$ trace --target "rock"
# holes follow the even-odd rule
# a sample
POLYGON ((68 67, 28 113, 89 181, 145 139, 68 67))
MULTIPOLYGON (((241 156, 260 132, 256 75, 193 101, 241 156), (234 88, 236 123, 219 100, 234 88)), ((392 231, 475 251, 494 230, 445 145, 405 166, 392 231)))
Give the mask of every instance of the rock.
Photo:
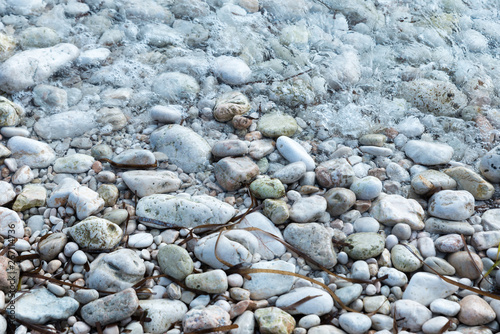
POLYGON ((42 118, 35 123, 34 128, 35 132, 41 137, 46 140, 55 139, 72 138, 80 136, 93 129, 97 126, 95 119, 95 114, 91 112, 75 111, 66 111, 42 118))
POLYGON ((455 220, 455 221, 468 219, 474 212, 475 199, 470 192, 462 190, 457 191, 449 190, 443 190, 435 194, 430 198, 428 206, 428 213, 433 216, 444 219, 455 220))
POLYGON ((153 80, 151 90, 161 97, 171 102, 178 102, 185 99, 187 100, 191 100, 195 99, 200 89, 201 88, 194 77, 178 72, 167 72, 161 74, 154 79, 153 80))
POLYGON ((423 221, 424 211, 418 202, 412 199, 406 199, 399 195, 388 195, 378 199, 372 206, 370 212, 370 213, 374 219, 387 226, 393 226, 399 223, 407 224, 414 230, 422 230, 425 225, 423 221))
POLYGON ((81 52, 80 56, 77 59, 76 63, 80 66, 90 67, 91 66, 98 66, 105 62, 108 57, 110 56, 111 52, 108 48, 96 48, 95 49, 91 49, 81 52))
MULTIPOLYGON (((58 298, 45 288, 40 288, 31 290, 32 293, 24 294, 22 298, 16 299, 15 318, 19 320, 24 321, 30 324, 44 324, 50 321, 65 320, 76 312, 79 307, 79 303, 72 298, 68 297, 58 298)), ((16 297, 20 296, 20 293, 16 293, 16 297)))
MULTIPOLYGON (((0 158, 10 157, 9 156, 11 155, 11 151, 6 147, 2 144, 0 144, 0 158)), ((5 131, 6 127, 2 127, 0 130, 0 131, 6 138, 5 134, 5 131)))
POLYGON ((38 253, 40 254, 40 258, 48 262, 53 259, 57 257, 64 248, 67 242, 67 236, 63 233, 52 233, 38 242, 38 253))
POLYGON ((142 149, 128 149, 113 158, 113 161, 118 164, 130 165, 145 166, 152 165, 156 163, 156 158, 152 152, 148 150, 142 149))
MULTIPOLYGON (((268 273, 250 273, 251 280, 246 279, 242 288, 249 290, 251 295, 251 299, 257 300, 260 299, 265 299, 274 296, 280 295, 291 290, 296 278, 292 276, 268 273)), ((293 273, 295 272, 295 265, 281 260, 275 261, 261 261, 252 265, 249 269, 267 269, 285 271, 293 273)))
POLYGON ((157 255, 157 260, 159 265, 162 272, 180 281, 184 280, 184 278, 192 273, 194 268, 193 265, 193 261, 185 249, 177 245, 171 244, 172 245, 167 245, 160 248, 157 255))
POLYGON ((460 322, 469 326, 484 325, 492 321, 496 318, 496 314, 489 304, 482 298, 476 295, 467 295, 459 302, 461 309, 458 315, 458 318, 460 322))
POLYGON ((359 148, 361 152, 372 155, 376 156, 380 156, 387 157, 392 155, 393 153, 392 149, 382 147, 370 146, 360 146, 359 148))
POLYGON ((413 275, 408 285, 403 294, 403 299, 409 299, 418 302, 424 306, 428 306, 435 300, 439 298, 445 298, 453 294, 458 291, 458 287, 446 282, 436 275, 430 273, 418 272, 413 275))
POLYGON ((123 231, 119 226, 105 219, 94 217, 88 217, 72 227, 68 229, 68 233, 81 248, 93 250, 100 250, 113 249, 122 239, 123 231))
POLYGON ((128 249, 120 249, 110 253, 102 253, 91 262, 90 269, 86 274, 86 283, 88 288, 105 291, 119 292, 131 287, 143 278, 146 270, 143 260, 137 255, 135 251, 128 249))
POLYGON ((240 92, 236 91, 233 91, 222 94, 217 100, 214 109, 213 114, 215 119, 220 122, 226 122, 232 120, 235 116, 242 115, 248 112, 251 108, 250 102, 246 96, 240 92))
POLYGON ((269 198, 276 199, 285 196, 285 190, 283 185, 279 179, 273 179, 266 177, 263 178, 259 178, 252 182, 249 188, 252 194, 257 198, 261 199, 265 199, 269 198))
MULTIPOLYGON (((337 256, 335 250, 334 250, 331 236, 325 227, 317 223, 297 224, 292 223, 287 226, 283 232, 285 241, 324 267, 331 268, 335 266, 337 262, 337 256)), ((310 264, 314 268, 318 267, 315 264, 310 264)))
POLYGON ((15 198, 16 194, 13 187, 10 183, 4 181, 0 181, 0 206, 2 206, 5 204, 10 202, 15 198))
POLYGON ((163 24, 153 24, 145 24, 140 31, 141 36, 143 41, 149 45, 160 48, 176 46, 182 43, 182 38, 176 30, 167 25, 163 24))
POLYGON ((304 162, 298 161, 299 162, 292 163, 287 165, 283 168, 274 173, 274 177, 278 179, 283 183, 288 184, 296 182, 300 180, 306 172, 306 166, 304 162))
POLYGON ((311 171, 315 169, 315 163, 311 156, 307 153, 303 146, 294 140, 286 136, 282 136, 277 139, 276 143, 276 147, 281 155, 287 160, 292 163, 294 162, 301 161, 305 163, 307 171, 311 171))
POLYGON ((449 255, 447 260, 455 269, 458 276, 466 278, 473 280, 481 277, 481 272, 483 268, 483 263, 478 255, 473 253, 472 252, 470 257, 467 251, 461 251, 449 255))
POLYGON ((300 314, 308 315, 313 314, 320 316, 331 312, 334 306, 332 297, 326 291, 313 287, 301 287, 292 290, 285 294, 280 296, 276 301, 276 306, 280 308, 288 308, 288 313, 293 315, 300 314), (316 297, 290 309, 290 306, 305 298, 315 296, 316 297))
POLYGON ((452 157, 454 152, 452 147, 446 144, 422 141, 423 140, 409 140, 404 147, 405 154, 417 164, 426 165, 431 165, 446 164, 450 161, 452 157))
POLYGON ((431 217, 425 221, 425 231, 432 233, 446 234, 455 233, 459 234, 463 234, 467 236, 474 234, 474 230, 473 226, 466 221, 452 221, 431 217))
POLYGON ((301 198, 292 205, 290 212, 290 219, 295 222, 302 223, 307 223, 318 219, 322 217, 326 210, 327 206, 327 202, 323 196, 313 195, 309 197, 305 197, 301 198))
POLYGON ((82 154, 75 154, 64 157, 56 159, 53 167, 55 172, 60 173, 84 173, 91 169, 92 165, 95 161, 93 157, 88 155, 82 154))
POLYGON ((331 188, 323 195, 327 201, 327 210, 332 217, 338 216, 348 211, 354 204, 356 200, 356 196, 353 191, 345 188, 331 188))
POLYGON ((489 248, 496 247, 499 245, 500 241, 500 231, 488 231, 484 232, 478 232, 473 234, 471 241, 471 245, 477 250, 484 250, 489 248))
POLYGON ((263 334, 272 334, 276 333, 285 334, 291 334, 295 328, 296 322, 294 318, 289 314, 276 307, 270 307, 266 308, 262 308, 255 311, 255 317, 258 323, 260 332, 263 334))
POLYGON ((485 231, 495 231, 500 230, 500 209, 491 209, 486 211, 485 211, 481 217, 481 225, 483 225, 485 231))
POLYGON ((66 206, 69 195, 76 189, 80 187, 80 183, 72 178, 64 178, 53 190, 50 197, 47 201, 47 205, 50 207, 55 207, 66 206))
POLYGON ((265 139, 261 140, 254 140, 250 143, 249 148, 249 154, 253 159, 258 160, 263 158, 274 151, 276 143, 273 140, 269 139, 265 139))
POLYGON ((133 315, 139 306, 139 302, 134 289, 129 288, 119 292, 96 300, 89 303, 82 307, 81 314, 86 323, 94 327, 98 321, 102 327, 108 324, 118 322, 133 315))
POLYGON ((16 126, 20 123, 21 119, 24 115, 24 109, 20 106, 4 97, 0 97, 0 127, 11 126, 16 126))
POLYGON ((232 85, 241 85, 246 83, 250 81, 252 75, 252 71, 244 61, 240 59, 235 57, 225 56, 219 56, 214 61, 214 74, 225 83, 232 85))
POLYGON ((18 53, 11 57, 0 65, 0 85, 5 92, 12 93, 28 88, 49 78, 56 72, 67 65, 78 57, 80 51, 75 45, 66 44, 59 44, 53 47, 29 50, 18 53))
POLYGON ((363 287, 359 284, 354 284, 336 290, 335 293, 339 298, 341 302, 345 305, 349 305, 350 304, 355 300, 360 297, 360 296, 363 291, 363 287))
POLYGON ((289 216, 289 210, 287 205, 285 201, 280 200, 270 199, 266 199, 263 203, 264 207, 263 208, 263 214, 268 218, 275 224, 278 225, 282 224, 288 220, 289 216))
POLYGON ((274 112, 263 115, 259 120, 258 125, 258 129, 263 135, 268 137, 275 138, 282 136, 290 137, 294 135, 298 128, 297 122, 295 120, 292 116, 280 113, 281 112, 274 112))
POLYGON ((246 185, 259 174, 259 167, 250 159, 246 157, 237 158, 225 157, 215 164, 214 172, 218 183, 225 189, 229 191, 237 190, 246 185))
POLYGON ((34 180, 34 174, 29 166, 22 166, 13 175, 11 180, 12 184, 21 184, 21 185, 29 183, 34 180))
POLYGON ((127 118, 121 110, 121 109, 115 107, 111 108, 105 107, 106 108, 101 108, 98 112, 96 116, 96 121, 103 126, 102 132, 106 133, 110 133, 113 131, 117 131, 123 129, 127 124, 127 118))
POLYGON ((220 157, 222 158, 230 156, 234 157, 235 156, 240 156, 244 155, 248 153, 248 144, 241 140, 223 140, 215 143, 211 150, 212 154, 216 157, 220 157))
POLYGON ((383 295, 378 295, 380 296, 366 296, 363 300, 363 307, 365 312, 369 313, 374 312, 384 314, 389 314, 390 312, 390 303, 387 298, 387 297, 383 295))
POLYGON ((429 169, 422 172, 413 177, 411 181, 411 185, 415 192, 420 195, 425 195, 432 192, 440 189, 445 190, 456 189, 456 181, 444 173, 436 170, 429 169))
POLYGON ((413 272, 420 268, 422 265, 423 258, 421 256, 419 252, 415 247, 410 244, 406 245, 407 246, 398 244, 394 246, 391 250, 391 258, 393 266, 397 269, 404 272, 413 272), (407 247, 409 247, 412 251, 411 253, 407 247))
POLYGON ((255 330, 255 320, 253 312, 249 311, 246 311, 238 317, 234 322, 234 324, 238 325, 238 329, 234 329, 229 332, 231 334, 253 334, 255 330))
POLYGON ((440 314, 451 317, 457 315, 461 308, 459 303, 450 300, 439 298, 431 302, 430 306, 430 310, 435 313, 440 314))
POLYGON ((450 276, 455 274, 455 268, 445 260, 434 256, 430 256, 425 259, 424 262, 425 263, 424 270, 432 273, 436 273, 436 272, 442 275, 448 275, 450 276))
POLYGON ((104 207, 104 200, 100 198, 98 193, 85 186, 80 186, 71 192, 68 197, 67 204, 76 210, 77 215, 78 219, 82 220, 92 215, 101 211, 104 207))
POLYGON ((47 192, 45 187, 41 185, 29 184, 24 187, 22 192, 18 195, 12 207, 16 211, 21 212, 34 207, 39 207, 44 205, 46 201, 47 192))
POLYGON ((20 274, 20 269, 17 263, 10 259, 6 256, 0 256, 0 292, 3 292, 3 294, 7 294, 12 293, 12 291, 16 290, 19 282, 20 274))
MULTIPOLYGON (((181 194, 174 196, 163 194, 156 194, 141 198, 137 204, 136 215, 142 217, 158 220, 181 227, 192 228, 200 225, 211 224, 225 224, 236 214, 235 210, 232 206, 213 197, 204 195, 196 196, 191 196, 187 194, 181 194)), ((167 226, 157 224, 144 220, 143 223, 147 226, 158 228, 167 228, 167 226)))
POLYGON ((178 105, 169 105, 165 106, 161 105, 155 105, 150 110, 150 115, 153 120, 162 123, 171 124, 180 122, 182 118, 182 106, 178 105))
POLYGON ((307 333, 310 334, 345 334, 346 332, 332 325, 319 325, 321 326, 316 326, 309 329, 307 333))
POLYGON ((382 190, 382 182, 377 178, 373 176, 366 176, 366 177, 359 179, 354 180, 349 189, 355 193, 357 199, 364 200, 371 200, 379 196, 382 190))
POLYGON ((223 270, 218 269, 209 271, 199 274, 194 274, 188 275, 185 279, 185 283, 188 288, 194 289, 202 291, 209 293, 220 294, 225 292, 228 288, 227 275, 223 270))
POLYGON ((166 171, 163 170, 159 171, 135 170, 137 171, 127 171, 122 174, 122 179, 132 191, 136 196, 143 197, 155 194, 159 194, 177 191, 181 185, 181 181, 174 172, 166 171))
POLYGON ((346 188, 351 186, 355 179, 355 173, 352 167, 346 159, 342 158, 327 161, 320 164, 316 169, 316 173, 317 181, 321 186, 326 188, 339 187, 346 188))
POLYGON ((140 300, 139 305, 143 310, 147 311, 148 318, 152 321, 144 323, 144 332, 156 334, 164 333, 170 329, 173 324, 182 321, 187 311, 187 306, 182 302, 178 300, 158 299, 153 299, 149 300, 140 300))
POLYGON ((453 253, 458 251, 464 247, 465 246, 461 237, 459 234, 449 234, 440 237, 436 239, 434 243, 436 247, 437 250, 444 253, 453 253))
POLYGON ((111 159, 112 159, 113 155, 113 151, 111 147, 109 145, 105 144, 100 144, 92 147, 91 151, 91 155, 97 160, 104 158, 111 159))
POLYGON ((119 191, 117 187, 115 185, 111 184, 104 184, 99 187, 97 192, 100 198, 104 199, 104 205, 109 207, 115 205, 119 197, 119 191))
POLYGON ((146 248, 152 245, 154 238, 152 234, 148 233, 137 233, 129 236, 128 242, 128 246, 134 248, 146 248))
POLYGON ((458 189, 467 191, 473 195, 476 200, 486 200, 490 199, 493 195, 494 191, 494 187, 489 183, 483 179, 480 175, 469 169, 464 167, 455 167, 444 170, 447 175, 454 179, 457 183, 458 189))
POLYGON ((448 318, 442 316, 438 316, 431 319, 425 322, 422 326, 422 331, 427 334, 438 334, 448 323, 448 318))
POLYGON ((386 275, 389 276, 385 279, 381 281, 384 283, 390 286, 396 286, 403 287, 408 281, 406 274, 394 268, 382 267, 381 267, 378 272, 377 277, 380 278, 386 275))
POLYGON ((347 253, 350 257, 356 260, 363 260, 375 257, 381 254, 384 249, 385 245, 385 240, 383 236, 379 234, 375 233, 367 232, 362 232, 349 235, 344 241, 348 246, 344 247, 343 251, 347 253))
MULTIPOLYGON (((252 262, 252 253, 244 246, 239 242, 231 240, 222 234, 219 238, 219 233, 214 233, 203 238, 198 241, 194 249, 194 253, 197 259, 209 265, 213 268, 227 268, 227 266, 218 259, 220 259, 233 266, 242 263, 252 262), (218 258, 214 255, 216 250, 218 258)), ((254 243, 253 243, 256 248, 258 247, 258 242, 252 238, 250 233, 250 237, 254 243)))
POLYGON ((408 330, 413 331, 420 331, 423 324, 427 321, 432 318, 432 312, 420 303, 410 300, 404 299, 402 300, 397 300, 394 304, 392 311, 392 315, 397 321, 398 327, 402 327, 408 330))
POLYGON ((150 137, 151 144, 154 149, 165 154, 169 157, 169 161, 181 168, 187 173, 203 171, 209 163, 211 148, 205 139, 190 129, 176 124, 164 126, 154 131, 150 137))
POLYGON ((500 146, 497 146, 491 150, 480 159, 479 168, 480 173, 491 182, 498 183, 500 182, 500 146))
POLYGON ((370 318, 366 315, 358 313, 350 312, 342 314, 339 318, 339 323, 342 328, 343 329, 350 334, 362 334, 367 332, 372 326, 372 322, 370 318))
POLYGON ((47 167, 53 163, 56 157, 55 152, 48 144, 31 139, 19 136, 15 136, 10 138, 7 145, 12 154, 12 158, 16 159, 17 165, 26 165, 32 168, 43 168, 47 167))
POLYGON ((7 326, 8 326, 7 322, 4 316, 0 316, 0 332, 1 334, 5 334, 7 330, 7 326))
POLYGON ((64 109, 68 107, 67 92, 63 89, 48 85, 42 84, 36 86, 33 90, 33 103, 38 106, 44 109, 49 109, 53 108, 58 109, 64 109))
POLYGON ((382 147, 387 140, 386 136, 382 134, 368 134, 361 136, 359 139, 359 144, 362 145, 373 146, 382 147))

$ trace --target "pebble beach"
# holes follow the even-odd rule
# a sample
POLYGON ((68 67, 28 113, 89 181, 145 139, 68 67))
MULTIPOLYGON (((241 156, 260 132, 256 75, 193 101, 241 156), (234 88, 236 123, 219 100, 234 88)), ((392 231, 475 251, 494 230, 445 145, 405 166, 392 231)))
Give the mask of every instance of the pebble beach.
POLYGON ((0 334, 145 334, 229 333, 234 334, 339 334, 441 333, 490 334, 500 332, 500 58, 500 1, 491 0, 0 0, 0 334))

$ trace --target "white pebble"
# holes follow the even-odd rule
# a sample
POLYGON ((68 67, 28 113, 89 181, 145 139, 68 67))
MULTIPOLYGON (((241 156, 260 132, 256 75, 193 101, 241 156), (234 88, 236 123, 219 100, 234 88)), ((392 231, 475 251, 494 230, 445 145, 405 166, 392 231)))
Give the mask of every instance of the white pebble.
POLYGON ((71 257, 79 248, 78 244, 77 244, 74 242, 69 242, 65 245, 64 250, 64 255, 67 257, 71 257))
POLYGON ((71 257, 72 262, 77 265, 84 265, 87 261, 87 257, 83 251, 79 250, 76 250, 71 257))

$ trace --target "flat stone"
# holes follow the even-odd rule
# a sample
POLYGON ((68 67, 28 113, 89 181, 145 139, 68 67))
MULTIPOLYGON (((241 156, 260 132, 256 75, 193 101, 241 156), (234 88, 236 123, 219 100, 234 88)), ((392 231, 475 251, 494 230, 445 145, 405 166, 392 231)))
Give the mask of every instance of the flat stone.
POLYGON ((281 169, 274 173, 274 177, 280 180, 282 183, 287 184, 293 183, 299 181, 306 172, 306 166, 304 162, 298 161, 299 162, 292 163, 287 165, 281 169))
POLYGON ((423 140, 409 140, 404 147, 405 154, 416 163, 423 165, 430 165, 447 164, 451 159, 453 155, 454 151, 452 147, 446 144, 422 141, 423 140))
POLYGON ((241 140, 236 140, 224 140, 216 142, 212 148, 212 154, 217 157, 221 157, 222 158, 230 156, 234 157, 235 156, 240 156, 244 155, 248 153, 248 144, 241 140))
POLYGON ((429 272, 432 273, 436 273, 436 272, 442 275, 446 275, 450 276, 455 274, 455 268, 445 260, 441 258, 433 256, 429 256, 431 257, 427 257, 424 261, 424 270, 429 272))
POLYGON ((171 162, 175 164, 187 173, 196 172, 203 172, 208 165, 211 154, 211 148, 205 139, 190 129, 176 124, 166 125, 156 130, 151 134, 150 139, 153 149, 166 154, 171 162))
POLYGON ((29 184, 24 187, 22 192, 18 195, 12 207, 13 210, 20 212, 35 207, 39 207, 44 205, 46 201, 47 193, 45 186, 33 184, 29 184))
POLYGON ((152 83, 151 90, 163 98, 171 102, 179 102, 183 100, 193 100, 197 95, 200 90, 200 87, 196 79, 189 75, 178 72, 165 72, 153 79, 152 83))
POLYGON ((85 249, 98 250, 111 249, 117 245, 122 239, 123 231, 119 226, 103 218, 92 217, 88 217, 72 227, 68 229, 68 233, 81 248, 85 249))
POLYGON ((222 94, 217 100, 214 109, 213 114, 215 119, 220 122, 226 122, 232 120, 235 116, 242 115, 248 112, 251 108, 250 102, 246 96, 240 92, 236 91, 233 91, 222 94))
POLYGON ((464 167, 455 167, 444 170, 447 175, 454 179, 457 183, 458 189, 467 191, 473 195, 476 200, 486 200, 490 199, 493 195, 495 191, 493 185, 483 179, 480 175, 469 169, 464 167))
POLYGON ((293 204, 290 210, 290 219, 295 222, 304 223, 311 222, 318 219, 322 217, 325 212, 327 208, 327 202, 323 196, 313 195, 309 197, 303 197, 301 198, 293 204))
MULTIPOLYGON (((264 273, 250 273, 251 280, 245 280, 243 288, 249 290, 251 295, 251 299, 257 300, 260 299, 265 299, 273 296, 280 295, 289 291, 290 291, 296 278, 292 276, 278 274, 264 273)), ((286 271, 293 273, 295 272, 295 265, 281 260, 275 261, 262 261, 258 263, 252 264, 251 269, 268 269, 286 271)))
POLYGON ((313 314, 320 316, 331 312, 334 306, 332 297, 326 291, 312 287, 301 287, 292 290, 285 294, 280 296, 276 301, 276 306, 280 308, 287 308, 297 302, 307 297, 316 296, 316 297, 301 304, 291 309, 288 309, 288 313, 293 315, 300 314, 308 315, 313 314))
POLYGON ((412 230, 422 230, 425 225, 423 221, 424 211, 418 202, 412 199, 407 199, 399 195, 388 195, 386 196, 380 196, 372 206, 370 212, 371 216, 381 223, 387 226, 393 226, 399 223, 408 224, 412 230))
POLYGON ((229 191, 237 190, 251 182, 259 173, 259 167, 250 159, 246 157, 237 158, 225 157, 215 164, 214 172, 217 182, 225 189, 229 191))
POLYGON ((460 322, 469 326, 484 325, 496 319, 496 314, 489 304, 485 300, 480 297, 476 295, 467 295, 459 302, 461 309, 458 315, 458 318, 460 322))
POLYGON ((458 221, 468 219, 474 212, 475 201, 473 195, 467 191, 463 190, 454 191, 452 190, 443 190, 433 195, 430 199, 428 205, 428 213, 433 216, 439 218, 458 221))
POLYGON ((276 307, 271 307, 267 308, 262 308, 255 311, 255 317, 258 323, 260 332, 263 333, 270 333, 291 334, 295 328, 296 322, 294 318, 289 314, 276 307))
POLYGON ((418 302, 424 306, 428 306, 435 300, 439 298, 445 298, 453 294, 458 291, 458 287, 446 282, 436 275, 430 273, 418 272, 412 276, 408 285, 403 294, 403 299, 409 299, 418 302))
POLYGON ((356 200, 356 195, 352 190, 344 188, 331 188, 323 195, 327 201, 327 210, 332 217, 338 216, 346 212, 355 204, 356 200))
POLYGON ((220 259, 233 266, 238 264, 251 262, 252 258, 252 253, 246 246, 253 245, 256 250, 258 247, 258 242, 252 234, 246 235, 247 239, 244 245, 236 240, 232 240, 222 234, 219 238, 218 232, 199 239, 194 249, 194 253, 196 258, 214 268, 227 268, 227 266, 218 259, 220 259), (214 254, 217 250, 217 256, 214 254))
POLYGON ((387 157, 392 155, 393 151, 389 148, 373 146, 360 146, 359 149, 364 153, 376 156, 380 156, 387 157))
POLYGON ((246 63, 242 60, 240 58, 227 56, 219 56, 214 61, 214 72, 216 76, 224 82, 230 85, 241 85, 246 83, 251 79, 252 72, 246 63))
POLYGON ((455 180, 446 174, 440 171, 429 169, 415 175, 411 180, 411 185, 415 192, 420 195, 424 195, 437 190, 448 190, 455 189, 457 184, 455 180))
POLYGON ((92 166, 95 161, 93 157, 88 155, 82 154, 75 154, 61 158, 56 159, 54 163, 54 171, 58 173, 84 173, 88 171, 92 166))
POLYGON ((349 312, 342 314, 339 318, 339 323, 342 328, 350 334, 362 334, 367 332, 372 326, 372 322, 370 318, 366 315, 360 313, 349 312))
POLYGON ((139 302, 134 289, 129 288, 119 292, 96 300, 89 303, 82 307, 81 314, 86 323, 92 326, 95 326, 98 321, 102 327, 108 324, 118 322, 133 315, 139 306, 139 302))
POLYGON ((101 198, 100 198, 98 193, 85 186, 80 186, 72 191, 69 195, 67 201, 68 205, 75 209, 78 219, 82 220, 92 215, 101 211, 104 207, 105 201, 101 198))
POLYGON ((421 304, 412 300, 405 299, 401 300, 397 300, 394 304, 392 311, 392 315, 397 321, 398 327, 403 327, 411 331, 417 332, 421 330, 423 324, 427 321, 432 318, 432 312, 427 308, 421 304))
POLYGON ((464 234, 465 236, 474 235, 474 227, 465 220, 461 221, 453 221, 431 217, 425 221, 425 231, 432 233, 447 234, 453 233, 460 234, 464 234))
POLYGON ((274 112, 263 115, 259 120, 258 125, 258 129, 263 135, 268 137, 275 138, 282 136, 290 137, 294 135, 298 128, 297 123, 293 117, 279 112, 274 112))
POLYGON ((86 274, 86 283, 88 288, 105 291, 119 292, 131 287, 143 278, 146 270, 144 262, 133 250, 127 249, 120 249, 110 253, 102 253, 91 262, 90 269, 86 274))
POLYGON ((447 260, 455 269, 458 276, 466 278, 473 280, 481 277, 481 272, 483 268, 483 263, 478 255, 473 253, 469 256, 468 251, 461 251, 449 255, 447 260))
POLYGON ((460 310, 460 304, 456 302, 450 300, 439 298, 431 302, 430 306, 430 310, 435 313, 440 314, 451 317, 456 316, 460 310))
POLYGON ((67 242, 67 236, 63 233, 54 233, 50 234, 38 243, 38 253, 40 254, 40 258, 48 262, 53 259, 57 257, 64 248, 67 242))
POLYGON ((274 179, 266 177, 262 178, 259 178, 252 182, 249 188, 252 194, 257 198, 261 199, 265 199, 269 198, 274 199, 280 198, 285 196, 285 189, 282 183, 279 179, 274 179))
POLYGON ((303 146, 294 140, 286 136, 282 136, 277 139, 276 143, 276 147, 281 155, 287 160, 292 163, 294 162, 301 161, 305 163, 307 171, 311 171, 315 169, 315 163, 311 156, 307 153, 303 146))
POLYGON ((137 170, 133 171, 127 171, 122 174, 122 178, 125 183, 134 194, 137 193, 137 196, 143 197, 155 194, 160 194, 177 191, 180 187, 181 181, 176 174, 170 171, 161 170, 159 171, 137 170))
POLYGON ((144 323, 144 332, 155 334, 160 334, 169 330, 173 324, 182 321, 187 311, 187 306, 182 302, 178 300, 158 299, 151 299, 149 300, 140 300, 139 305, 143 310, 147 311, 148 317, 152 321, 144 323))
POLYGON ((146 248, 152 245, 154 238, 152 234, 145 232, 147 233, 138 233, 130 235, 128 241, 128 246, 134 248, 146 248))
MULTIPOLYGON (((178 226, 189 228, 207 224, 225 224, 236 214, 235 210, 232 206, 213 197, 204 195, 195 196, 191 196, 187 194, 180 194, 176 196, 161 194, 156 194, 141 198, 137 204, 136 215, 140 217, 144 217, 161 221, 178 226)), ((160 225, 144 220, 143 224, 147 226, 158 228, 166 228, 169 226, 160 225)))
POLYGON ((32 168, 45 168, 52 164, 56 158, 55 152, 48 144, 31 139, 19 136, 15 136, 10 138, 7 145, 12 154, 12 158, 16 159, 17 165, 26 165, 32 168))
POLYGON ((228 288, 227 275, 223 270, 217 269, 198 274, 192 274, 188 275, 185 279, 185 283, 187 287, 209 293, 224 293, 228 288))
POLYGON ((35 123, 34 128, 35 132, 41 137, 46 140, 55 139, 74 138, 80 136, 97 127, 95 112, 71 111, 67 111, 44 117, 40 119, 35 123))
POLYGON ((119 164, 143 166, 152 165, 156 163, 156 159, 154 155, 151 151, 143 149, 128 149, 119 154, 113 158, 114 162, 119 164))
POLYGON ((193 261, 185 249, 177 245, 171 244, 172 245, 167 245, 160 248, 157 255, 157 260, 159 265, 162 272, 174 278, 182 281, 184 278, 192 273, 194 268, 193 265, 193 261))
POLYGON ((399 244, 394 246, 391 250, 391 258, 393 266, 397 269, 404 272, 413 272, 420 268, 422 265, 423 258, 421 256, 419 252, 415 247, 409 244, 405 246, 399 244), (413 251, 411 252, 406 248, 408 247, 413 251))
POLYGON ((152 119, 158 122, 162 123, 171 124, 180 122, 182 118, 182 106, 178 105, 169 105, 165 106, 161 105, 155 105, 150 110, 150 115, 152 119))
POLYGON ((352 167, 348 161, 344 158, 337 159, 326 161, 320 164, 316 169, 316 175, 317 181, 322 187, 329 188, 336 187, 347 188, 351 186, 355 179, 355 173, 352 167))
POLYGON ((379 234, 370 232, 361 232, 349 235, 344 241, 345 243, 350 245, 350 247, 344 247, 343 251, 349 255, 352 258, 356 260, 363 260, 375 257, 381 254, 384 249, 385 245, 385 240, 383 236, 379 234))

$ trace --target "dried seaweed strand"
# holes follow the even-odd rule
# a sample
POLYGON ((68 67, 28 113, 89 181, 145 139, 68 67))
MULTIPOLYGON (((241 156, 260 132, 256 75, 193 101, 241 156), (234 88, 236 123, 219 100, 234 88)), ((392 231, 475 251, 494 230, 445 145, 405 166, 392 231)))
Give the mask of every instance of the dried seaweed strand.
POLYGON ((438 334, 442 334, 444 333, 451 327, 452 323, 451 319, 452 318, 448 319, 447 323, 439 330, 438 334))
POLYGON ((493 283, 488 280, 482 273, 482 270, 480 270, 472 256, 469 249, 464 236, 465 235, 461 234, 461 237, 464 244, 464 248, 478 273, 481 275, 481 279, 479 280, 478 287, 484 278, 488 283, 492 285, 493 283))
POLYGON ((313 296, 307 296, 301 299, 296 302, 285 307, 280 307, 281 310, 287 311, 291 311, 296 310, 297 307, 309 301, 318 297, 320 297, 323 295, 315 295, 313 296))
POLYGON ((156 161, 152 164, 143 164, 145 165, 139 164, 125 164, 117 163, 109 159, 105 158, 102 158, 97 161, 104 162, 106 162, 117 168, 128 169, 141 169, 156 168, 157 166, 157 161, 156 161))
POLYGON ((43 334, 58 334, 62 332, 58 331, 55 329, 45 325, 33 324, 17 319, 15 320, 20 323, 22 325, 30 329, 31 330, 39 332, 43 334))

